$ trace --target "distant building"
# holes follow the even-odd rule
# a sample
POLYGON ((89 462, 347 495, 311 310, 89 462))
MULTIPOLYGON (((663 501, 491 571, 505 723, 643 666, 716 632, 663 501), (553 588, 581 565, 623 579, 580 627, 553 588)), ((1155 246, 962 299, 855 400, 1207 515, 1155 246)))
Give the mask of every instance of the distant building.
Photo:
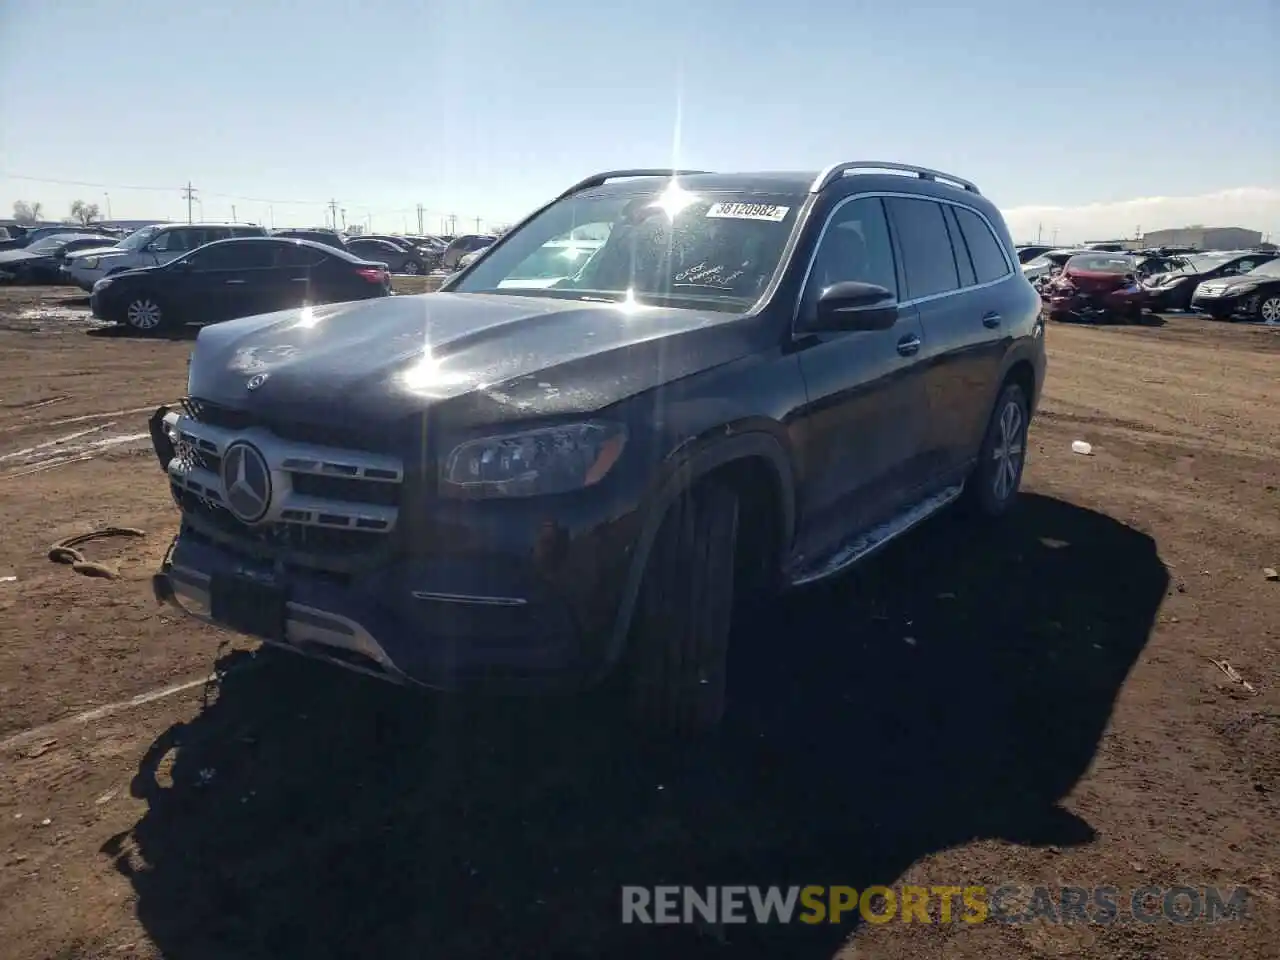
POLYGON ((1146 232, 1143 237, 1143 245, 1149 247, 1173 247, 1186 246, 1204 250, 1233 250, 1254 248, 1262 242, 1262 234, 1258 231, 1235 227, 1206 227, 1195 225, 1182 228, 1146 232))

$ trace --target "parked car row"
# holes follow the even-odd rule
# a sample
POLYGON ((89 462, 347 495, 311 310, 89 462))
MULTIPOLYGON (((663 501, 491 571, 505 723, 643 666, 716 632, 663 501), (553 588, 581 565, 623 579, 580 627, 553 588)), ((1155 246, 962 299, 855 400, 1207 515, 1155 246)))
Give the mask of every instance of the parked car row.
POLYGON ((1051 252, 1038 259, 1063 262, 1031 278, 1041 293, 1051 319, 1140 320, 1144 311, 1200 310, 1219 320, 1238 316, 1280 324, 1280 255, 1273 252, 1245 251, 1168 256, 1131 253, 1080 250, 1051 252))

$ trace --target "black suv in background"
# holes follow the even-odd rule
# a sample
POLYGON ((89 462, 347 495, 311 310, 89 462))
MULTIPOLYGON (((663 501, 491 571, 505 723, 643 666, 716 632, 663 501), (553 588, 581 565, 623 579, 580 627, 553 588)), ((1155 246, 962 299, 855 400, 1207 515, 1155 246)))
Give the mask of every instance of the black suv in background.
POLYGON ((450 689, 477 684, 539 689, 619 681, 620 697, 651 730, 691 732, 717 723, 725 706, 730 627, 735 600, 832 577, 953 502, 993 519, 1014 505, 1046 364, 1039 296, 1022 275, 1003 217, 972 183, 921 167, 869 161, 840 163, 811 174, 725 174, 664 170, 615 171, 588 177, 530 216, 436 293, 332 308, 322 323, 302 323, 296 310, 204 328, 191 357, 187 399, 151 417, 153 445, 181 515, 181 527, 155 579, 156 595, 211 621, 386 680, 450 689), (523 265, 578 245, 559 277, 523 265))

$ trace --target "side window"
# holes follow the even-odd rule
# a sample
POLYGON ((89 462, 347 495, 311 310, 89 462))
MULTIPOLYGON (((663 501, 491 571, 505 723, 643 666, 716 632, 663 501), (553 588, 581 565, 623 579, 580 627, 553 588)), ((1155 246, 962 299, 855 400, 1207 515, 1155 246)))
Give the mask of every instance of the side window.
POLYGON ((199 272, 221 270, 266 268, 274 265, 274 252, 269 245, 248 241, 220 244, 197 251, 188 258, 193 270, 199 272))
POLYGON ((957 221, 955 208, 948 204, 943 204, 942 208, 956 263, 958 268, 961 288, 977 284, 976 276, 969 250, 966 244, 957 221))
POLYGON ((319 265, 329 258, 321 251, 311 247, 291 244, 272 244, 277 247, 276 260, 276 265, 283 267, 295 268, 302 267, 311 268, 319 265))
POLYGON ((847 202, 834 213, 823 234, 815 258, 805 299, 813 302, 822 290, 836 283, 848 281, 858 281, 880 285, 899 296, 894 258, 884 210, 880 198, 864 197, 847 202))
POLYGON ((172 245, 178 240, 178 230, 162 231, 152 238, 149 244, 149 249, 156 252, 169 252, 177 250, 181 248, 172 245))
POLYGON ((979 283, 992 282, 1008 275, 1010 270, 1000 243, 984 220, 972 210, 964 207, 955 207, 954 212, 959 223, 972 260, 973 266, 979 283))
POLYGON ((885 201, 890 213, 904 261, 907 298, 914 299, 946 293, 959 289, 959 280, 956 264, 941 207, 938 203, 928 200, 910 198, 890 197, 885 201))

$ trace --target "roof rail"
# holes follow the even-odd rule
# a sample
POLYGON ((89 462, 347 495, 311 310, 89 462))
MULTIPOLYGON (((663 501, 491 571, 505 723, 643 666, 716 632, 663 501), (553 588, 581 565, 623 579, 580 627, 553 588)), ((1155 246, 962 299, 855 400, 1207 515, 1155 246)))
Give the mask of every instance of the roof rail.
POLYGON ((817 193, 843 177, 850 170, 881 170, 902 172, 915 174, 919 179, 931 181, 945 180, 969 192, 981 195, 977 186, 971 182, 950 174, 932 169, 903 163, 883 161, 848 161, 830 165, 817 176, 810 188, 810 193, 817 193))
POLYGON ((606 171, 590 176, 578 182, 558 196, 557 201, 580 191, 602 185, 610 180, 632 177, 673 176, 703 174, 710 172, 701 170, 664 168, 640 168, 606 171))

